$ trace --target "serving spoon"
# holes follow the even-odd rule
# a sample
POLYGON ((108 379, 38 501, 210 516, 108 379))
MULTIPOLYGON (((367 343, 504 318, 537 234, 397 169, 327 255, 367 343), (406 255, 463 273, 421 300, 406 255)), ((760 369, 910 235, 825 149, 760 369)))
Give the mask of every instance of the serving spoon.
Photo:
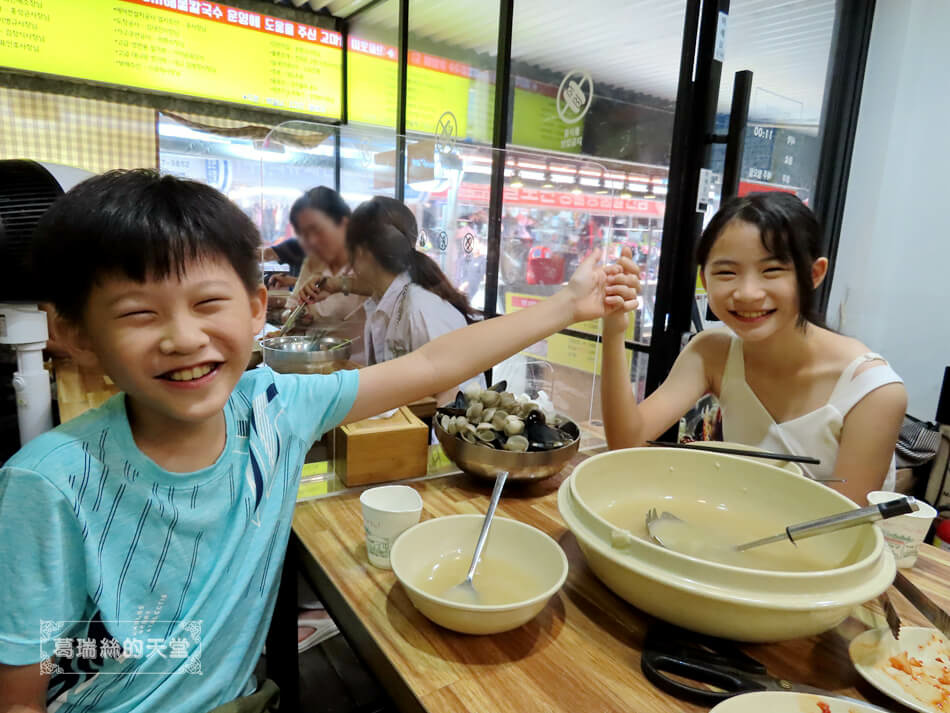
POLYGON ((508 471, 502 471, 497 475, 485 518, 476 545, 470 567, 464 580, 459 584, 448 590, 443 596, 447 598, 465 601, 472 604, 481 604, 480 596, 474 585, 473 580, 481 554, 483 550, 501 494, 503 488, 508 475, 508 471))
MULTIPOLYGON (((731 547, 735 551, 744 551, 765 545, 787 540, 794 544, 796 540, 828 533, 917 511, 919 508, 914 497, 904 497, 859 509, 851 510, 810 521, 789 526, 781 533, 731 547)), ((673 549, 663 542, 657 532, 657 523, 661 521, 677 521, 696 532, 697 537, 703 537, 707 534, 699 527, 691 525, 669 512, 658 515, 655 508, 651 508, 646 514, 646 523, 647 531, 653 541, 669 549, 673 549)))

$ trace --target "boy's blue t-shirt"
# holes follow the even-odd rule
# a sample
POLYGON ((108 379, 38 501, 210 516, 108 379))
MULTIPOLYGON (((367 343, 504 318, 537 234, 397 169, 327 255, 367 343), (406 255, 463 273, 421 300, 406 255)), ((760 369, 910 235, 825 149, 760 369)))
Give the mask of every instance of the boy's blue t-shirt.
POLYGON ((316 439, 342 421, 354 403, 359 382, 356 370, 327 375, 282 375, 261 367, 243 375, 225 407, 227 442, 216 463, 195 473, 177 474, 163 470, 136 448, 129 426, 123 395, 29 442, 0 472, 0 662, 11 665, 31 664, 55 657, 47 704, 60 713, 75 711, 205 711, 251 691, 253 670, 263 648, 275 598, 305 454, 316 439))

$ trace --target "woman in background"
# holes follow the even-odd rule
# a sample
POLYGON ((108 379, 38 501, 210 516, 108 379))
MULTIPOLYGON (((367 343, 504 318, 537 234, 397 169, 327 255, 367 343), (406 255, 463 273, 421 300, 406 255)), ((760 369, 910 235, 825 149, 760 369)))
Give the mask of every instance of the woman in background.
MULTIPOLYGON (((438 336, 462 327, 480 318, 481 314, 472 307, 465 295, 455 288, 432 259, 416 249, 418 227, 412 212, 402 203, 393 199, 377 196, 359 206, 349 219, 346 234, 346 246, 355 274, 355 280, 344 275, 329 278, 320 290, 304 288, 303 297, 318 304, 340 294, 357 294, 369 297, 364 304, 367 314, 364 335, 367 363, 372 364, 390 360, 411 352, 438 336)), ((439 403, 452 401, 455 389, 435 395, 439 403)), ((485 386, 483 376, 477 381, 485 386)))
MULTIPOLYGON (((290 212, 290 220, 306 253, 295 287, 285 306, 283 317, 284 321, 300 302, 303 291, 321 278, 340 278, 353 275, 346 245, 346 231, 351 212, 349 207, 338 192, 325 186, 320 186, 309 190, 294 203, 290 212)), ((297 324, 325 326, 333 335, 354 340, 351 359, 364 363, 364 344, 356 337, 362 337, 365 314, 362 308, 364 296, 342 291, 318 303, 311 302, 305 316, 297 324)))

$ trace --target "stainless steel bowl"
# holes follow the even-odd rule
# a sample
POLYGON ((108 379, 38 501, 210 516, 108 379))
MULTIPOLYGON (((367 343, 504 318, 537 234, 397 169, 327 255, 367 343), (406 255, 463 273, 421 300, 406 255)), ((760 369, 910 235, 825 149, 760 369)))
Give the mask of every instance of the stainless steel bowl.
POLYGON ((350 341, 339 337, 325 336, 315 339, 308 336, 285 336, 265 339, 260 341, 264 364, 281 373, 299 373, 303 374, 328 373, 334 370, 334 363, 348 360, 352 352, 352 345, 350 341))
POLYGON ((576 424, 571 421, 558 422, 559 427, 575 435, 573 442, 559 448, 546 451, 522 452, 505 451, 482 445, 471 444, 457 436, 448 434, 441 426, 438 412, 432 423, 437 437, 446 455, 450 459, 463 471, 475 476, 494 479, 497 474, 507 470, 509 480, 538 480, 552 476, 560 472, 566 463, 577 453, 580 442, 580 433, 576 424))

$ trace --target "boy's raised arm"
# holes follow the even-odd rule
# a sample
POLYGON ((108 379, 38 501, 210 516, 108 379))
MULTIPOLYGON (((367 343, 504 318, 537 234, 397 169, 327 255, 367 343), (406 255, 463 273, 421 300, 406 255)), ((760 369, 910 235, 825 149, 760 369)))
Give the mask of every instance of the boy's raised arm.
POLYGON ((635 309, 636 305, 637 285, 636 277, 615 266, 597 267, 598 250, 582 263, 566 287, 550 298, 533 307, 457 330, 432 341, 406 356, 361 370, 357 398, 344 422, 357 421, 431 394, 447 390, 538 341, 577 321, 598 318, 610 311, 635 309))

